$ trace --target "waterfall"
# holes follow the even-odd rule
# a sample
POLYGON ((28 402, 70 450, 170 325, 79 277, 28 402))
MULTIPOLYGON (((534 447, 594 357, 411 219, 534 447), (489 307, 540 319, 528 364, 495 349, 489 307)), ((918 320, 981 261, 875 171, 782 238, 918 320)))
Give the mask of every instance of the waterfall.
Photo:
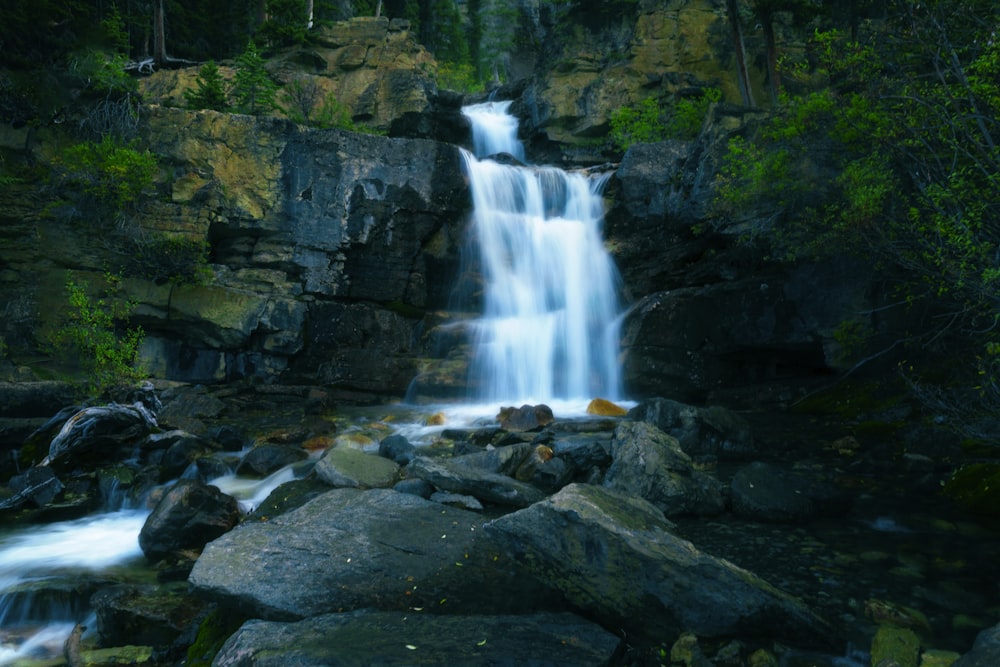
POLYGON ((609 175, 594 177, 550 167, 516 166, 489 159, 490 154, 507 153, 522 161, 525 149, 517 139, 517 120, 507 112, 511 102, 487 102, 462 109, 472 125, 475 153, 463 151, 474 207, 473 224, 484 283, 484 316, 476 322, 475 356, 470 367, 470 384, 481 401, 538 402, 595 398, 619 399, 622 391, 618 358, 619 305, 617 295, 619 276, 602 242, 603 205, 602 192, 609 175))

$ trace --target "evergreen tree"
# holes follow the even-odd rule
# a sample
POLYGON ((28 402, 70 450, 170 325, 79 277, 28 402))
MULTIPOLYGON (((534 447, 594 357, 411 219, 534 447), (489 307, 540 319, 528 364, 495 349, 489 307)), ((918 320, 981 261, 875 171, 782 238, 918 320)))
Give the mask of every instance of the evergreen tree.
POLYGON ((225 87, 225 83, 218 67, 214 61, 210 60, 200 68, 195 89, 184 91, 184 96, 190 109, 209 109, 217 111, 224 111, 228 108, 228 104, 225 87))
POLYGON ((277 108, 276 95, 278 87, 272 80, 265 67, 265 61, 259 53, 253 40, 249 40, 245 51, 236 59, 236 73, 231 92, 235 101, 237 109, 241 112, 253 115, 260 115, 271 111, 277 108))

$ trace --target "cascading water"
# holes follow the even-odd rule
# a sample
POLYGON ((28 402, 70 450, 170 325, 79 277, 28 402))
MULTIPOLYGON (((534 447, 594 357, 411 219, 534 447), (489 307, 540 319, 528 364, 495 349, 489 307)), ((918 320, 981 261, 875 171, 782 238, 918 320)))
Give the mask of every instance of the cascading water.
POLYGON ((483 318, 476 323, 476 353, 470 369, 470 381, 480 401, 541 402, 582 400, 599 396, 619 400, 622 391, 618 358, 619 307, 617 298, 618 274, 602 242, 603 203, 601 194, 609 175, 592 177, 551 167, 515 166, 487 158, 503 152, 523 161, 524 148, 517 138, 517 120, 507 112, 511 102, 487 102, 462 109, 472 126, 475 154, 463 150, 474 206, 474 232, 477 238, 485 286, 483 318))

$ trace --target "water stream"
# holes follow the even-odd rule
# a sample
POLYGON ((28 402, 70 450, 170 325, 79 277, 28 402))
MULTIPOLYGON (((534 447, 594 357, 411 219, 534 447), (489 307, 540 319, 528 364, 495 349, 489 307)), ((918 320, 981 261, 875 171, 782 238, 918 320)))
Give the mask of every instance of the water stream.
POLYGON ((474 400, 512 404, 583 400, 598 397, 614 400, 622 398, 618 353, 620 311, 618 298, 619 276, 602 240, 603 202, 601 193, 610 174, 592 176, 551 167, 521 166, 492 159, 502 153, 523 161, 524 148, 517 138, 517 120, 508 113, 510 102, 487 102, 462 109, 472 125, 475 153, 463 151, 474 207, 473 222, 484 286, 484 314, 476 323, 475 355, 470 368, 470 386, 475 388, 474 400))

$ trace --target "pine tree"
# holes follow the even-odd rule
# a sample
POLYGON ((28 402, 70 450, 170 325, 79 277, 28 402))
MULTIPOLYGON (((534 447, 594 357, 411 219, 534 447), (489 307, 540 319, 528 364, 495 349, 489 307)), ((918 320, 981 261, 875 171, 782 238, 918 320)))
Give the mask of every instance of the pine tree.
POLYGON ((199 71, 195 89, 184 91, 184 96, 187 102, 188 107, 192 109, 209 109, 217 111, 226 111, 228 104, 224 81, 218 67, 214 61, 210 60, 201 67, 199 71))
POLYGON ((265 67, 265 61, 258 52, 255 44, 252 39, 247 45, 246 49, 236 60, 236 73, 231 91, 239 111, 253 115, 260 115, 277 109, 276 96, 278 87, 271 79, 265 67))

